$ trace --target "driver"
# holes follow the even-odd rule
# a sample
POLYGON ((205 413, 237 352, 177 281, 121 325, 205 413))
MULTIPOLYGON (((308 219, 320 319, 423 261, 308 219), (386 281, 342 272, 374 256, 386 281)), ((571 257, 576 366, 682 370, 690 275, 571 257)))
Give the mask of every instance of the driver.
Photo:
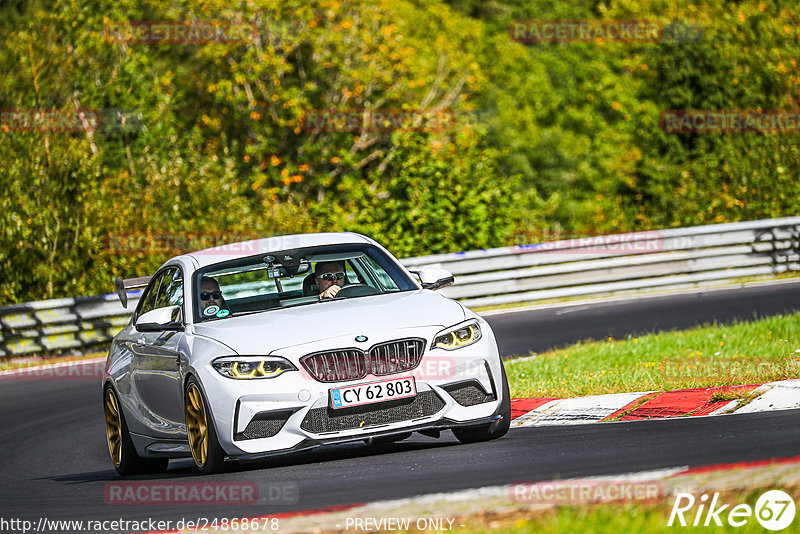
POLYGON ((207 277, 203 277, 200 286, 200 309, 204 316, 216 316, 220 310, 227 310, 227 305, 223 298, 218 282, 213 278, 207 277))
POLYGON ((322 299, 332 298, 336 296, 345 282, 345 269, 344 262, 340 261, 328 261, 326 262, 317 262, 315 269, 315 279, 320 291, 319 297, 322 299))

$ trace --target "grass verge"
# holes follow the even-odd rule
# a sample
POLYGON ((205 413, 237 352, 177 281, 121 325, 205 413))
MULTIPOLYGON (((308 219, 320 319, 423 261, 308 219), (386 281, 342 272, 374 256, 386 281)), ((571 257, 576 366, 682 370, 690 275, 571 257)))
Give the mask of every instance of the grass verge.
MULTIPOLYGON (((698 528, 691 526, 698 509, 698 505, 684 515, 688 526, 681 526, 676 519, 671 527, 668 523, 674 498, 664 502, 649 504, 631 502, 577 506, 560 506, 538 514, 522 511, 507 513, 484 512, 462 520, 465 526, 453 530, 459 534, 478 534, 502 532, 512 532, 520 534, 537 533, 649 533, 707 532, 734 531, 738 533, 762 533, 767 532, 752 515, 743 526, 735 528, 727 523, 730 506, 718 516, 723 527, 716 526, 712 519, 710 528, 703 526, 708 511, 703 509, 698 528)), ((761 489, 750 491, 720 492, 719 503, 746 504, 755 509, 757 498, 765 492, 761 489)), ((792 495, 798 494, 796 489, 780 488, 792 495)), ((767 489, 777 489, 770 485, 767 489)))
POLYGON ((505 362, 513 397, 566 397, 625 392, 739 385, 788 379, 800 377, 800 312, 722 326, 714 324, 683 331, 663 332, 617 340, 611 338, 598 342, 584 342, 521 360, 505 362))

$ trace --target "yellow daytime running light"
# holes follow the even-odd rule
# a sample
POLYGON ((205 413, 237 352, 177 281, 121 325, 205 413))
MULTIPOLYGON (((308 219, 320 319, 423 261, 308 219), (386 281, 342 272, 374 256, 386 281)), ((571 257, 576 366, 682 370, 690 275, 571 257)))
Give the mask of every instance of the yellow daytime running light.
POLYGON ((435 346, 441 348, 448 350, 456 349, 473 343, 480 339, 480 330, 476 325, 472 324, 464 327, 441 336, 437 337, 435 341, 435 346))
POLYGON ((286 371, 297 370, 292 364, 284 359, 273 357, 268 357, 264 360, 251 359, 247 360, 223 360, 214 362, 212 365, 219 373, 226 377, 236 379, 248 379, 271 378, 277 377, 286 371))
POLYGON ((284 367, 277 366, 270 370, 265 369, 265 363, 267 363, 263 361, 259 364, 258 369, 259 373, 259 377, 271 378, 279 375, 285 371, 284 367))
POLYGON ((235 378, 251 378, 255 377, 258 370, 263 364, 263 362, 257 367, 250 363, 242 362, 234 362, 231 368, 231 372, 235 378), (248 372, 243 372, 241 367, 249 367, 252 369, 248 372))

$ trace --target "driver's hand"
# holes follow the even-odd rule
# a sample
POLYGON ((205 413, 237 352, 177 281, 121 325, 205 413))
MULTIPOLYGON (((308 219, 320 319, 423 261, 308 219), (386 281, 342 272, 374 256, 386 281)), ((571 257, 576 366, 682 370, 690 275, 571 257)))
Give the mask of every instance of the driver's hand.
POLYGON ((340 291, 341 287, 337 285, 332 285, 326 290, 322 293, 320 295, 320 299, 334 298, 337 294, 340 291))

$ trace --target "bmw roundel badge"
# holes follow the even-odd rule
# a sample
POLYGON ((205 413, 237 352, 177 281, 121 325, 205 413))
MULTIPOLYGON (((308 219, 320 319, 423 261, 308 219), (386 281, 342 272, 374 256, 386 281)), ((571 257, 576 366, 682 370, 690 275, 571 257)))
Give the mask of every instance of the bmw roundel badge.
POLYGON ((368 339, 368 337, 363 335, 358 335, 360 336, 355 337, 355 341, 358 342, 366 342, 368 339))

